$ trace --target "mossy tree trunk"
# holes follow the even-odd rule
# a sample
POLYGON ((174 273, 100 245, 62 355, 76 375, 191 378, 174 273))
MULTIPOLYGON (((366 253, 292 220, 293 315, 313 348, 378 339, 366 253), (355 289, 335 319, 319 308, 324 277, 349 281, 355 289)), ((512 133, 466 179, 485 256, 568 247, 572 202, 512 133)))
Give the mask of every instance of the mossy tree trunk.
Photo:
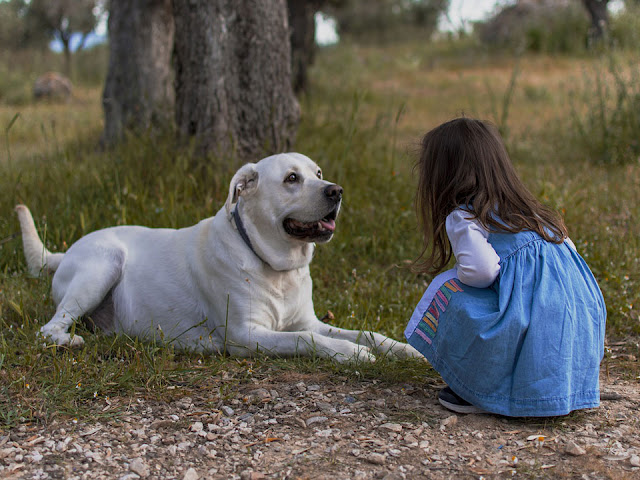
POLYGON ((174 36, 174 27, 171 0, 111 0, 108 23, 110 52, 108 72, 103 93, 103 106, 105 117, 105 128, 103 134, 103 142, 110 144, 117 142, 127 130, 145 131, 155 126, 164 125, 173 120, 174 94, 172 80, 171 60, 174 36))

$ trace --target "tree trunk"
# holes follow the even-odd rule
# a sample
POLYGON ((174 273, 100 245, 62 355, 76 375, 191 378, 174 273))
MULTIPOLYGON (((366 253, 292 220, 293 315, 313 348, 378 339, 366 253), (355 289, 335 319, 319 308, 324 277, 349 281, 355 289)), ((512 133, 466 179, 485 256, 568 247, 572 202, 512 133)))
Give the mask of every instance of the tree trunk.
POLYGON ((172 15, 171 0, 111 0, 108 24, 110 54, 108 72, 103 94, 103 106, 105 117, 105 129, 103 135, 103 142, 110 144, 117 142, 128 129, 144 130, 167 123, 173 119, 174 96, 172 83, 171 60, 173 46, 174 26, 172 15))
POLYGON ((62 39, 64 58, 64 73, 66 77, 70 79, 72 75, 72 66, 71 57, 70 40, 67 38, 61 37, 62 39))
POLYGON ((591 27, 589 33, 589 38, 592 43, 602 40, 608 28, 609 22, 609 16, 607 7, 610 0, 583 0, 583 3, 589 14, 591 19, 591 27))
POLYGON ((257 159, 264 154, 285 151, 293 142, 299 118, 299 108, 291 86, 290 48, 286 5, 285 0, 174 0, 176 72, 176 124, 183 134, 195 138, 201 151, 222 154, 235 154, 244 159, 257 159))
POLYGON ((313 63, 315 56, 315 14, 325 2, 325 0, 287 0, 290 31, 292 74, 292 85, 296 93, 306 91, 308 86, 308 80, 307 69, 313 63))

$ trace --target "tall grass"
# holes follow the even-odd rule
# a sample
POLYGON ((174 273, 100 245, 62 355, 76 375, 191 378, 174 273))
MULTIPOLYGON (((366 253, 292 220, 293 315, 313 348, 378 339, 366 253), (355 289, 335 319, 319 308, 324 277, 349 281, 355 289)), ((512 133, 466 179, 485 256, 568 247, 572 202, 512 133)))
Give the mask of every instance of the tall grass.
MULTIPOLYGON (((0 247, 0 351, 6 367, 0 368, 0 415, 8 425, 21 421, 50 420, 56 414, 87 415, 109 398, 140 393, 165 395, 167 386, 198 383, 219 370, 233 371, 235 359, 176 353, 168 346, 148 344, 123 336, 113 338, 89 333, 80 324, 75 331, 89 340, 83 349, 44 348, 36 332, 55 312, 49 294, 50 278, 34 279, 26 277, 20 238, 11 238, 17 227, 11 208, 16 203, 26 203, 32 210, 45 243, 52 251, 63 251, 81 236, 96 229, 120 224, 142 224, 154 227, 185 227, 215 213, 223 204, 228 191, 228 184, 237 166, 213 157, 196 162, 190 151, 177 148, 170 134, 162 139, 133 136, 113 151, 99 153, 89 141, 43 149, 43 154, 0 163, 1 190, 8 193, 0 198, 0 239, 7 239, 0 247)), ((415 249, 412 240, 411 192, 400 183, 395 164, 403 161, 383 137, 397 115, 382 114, 374 126, 360 127, 359 105, 362 100, 356 94, 351 103, 335 107, 330 117, 321 112, 308 118, 301 128, 298 149, 315 158, 322 166, 326 177, 343 185, 347 192, 335 242, 319 247, 311 270, 315 283, 316 310, 321 317, 328 309, 334 312, 338 326, 375 329, 401 339, 404 324, 424 286, 402 265, 415 249), (390 237, 388 231, 410 233, 390 237)), ((430 370, 420 362, 391 362, 383 357, 376 365, 339 367, 317 359, 278 362, 279 368, 328 369, 356 379, 368 374, 387 379, 426 377, 430 370)), ((257 368, 266 361, 257 359, 257 368)))
POLYGON ((628 64, 622 64, 612 53, 602 65, 597 66, 584 74, 582 85, 572 91, 571 104, 571 122, 576 135, 577 144, 581 146, 591 161, 608 165, 637 163, 640 158, 640 70, 635 59, 628 64))
MULTIPOLYGON (((413 175, 414 146, 423 132, 462 111, 474 116, 509 121, 508 149, 523 180, 540 199, 563 212, 571 235, 601 284, 608 310, 607 338, 621 340, 640 336, 640 324, 636 305, 640 305, 640 225, 634 220, 640 216, 640 165, 636 162, 603 164, 588 161, 590 154, 571 126, 572 113, 565 99, 570 89, 562 82, 572 75, 579 79, 583 62, 523 56, 517 70, 509 59, 472 60, 458 48, 443 47, 439 60, 422 43, 384 48, 337 47, 322 52, 312 72, 311 94, 301 100, 303 113, 296 149, 319 162, 327 178, 345 187, 344 202, 334 241, 318 248, 311 267, 316 311, 319 316, 331 309, 339 326, 374 329, 399 339, 409 317, 430 278, 412 274, 407 265, 419 253, 422 242, 412 208, 415 186, 413 175), (487 95, 487 86, 502 94, 487 95)), ((168 346, 145 343, 135 339, 91 334, 78 326, 87 343, 82 349, 44 348, 36 333, 55 311, 49 294, 51 278, 32 279, 26 273, 13 206, 21 201, 30 207, 49 249, 61 252, 83 235, 96 229, 122 224, 142 224, 154 227, 183 227, 215 213, 224 202, 235 167, 222 157, 196 160, 188 148, 177 147, 170 132, 160 139, 134 135, 110 152, 95 149, 101 131, 100 88, 80 85, 84 101, 60 105, 0 106, 0 125, 4 134, 0 157, 0 400, 0 427, 26 421, 48 421, 57 415, 115 415, 119 409, 104 406, 119 396, 152 395, 159 398, 207 384, 207 376, 226 374, 232 379, 228 383, 250 381, 250 372, 276 368, 337 373, 352 380, 372 375, 385 381, 424 382, 435 373, 421 362, 393 362, 381 358, 375 365, 339 366, 318 359, 237 361, 229 358, 180 353, 168 346)), ((575 110, 596 116, 588 96, 574 96, 575 110)), ((605 84, 617 89, 611 76, 605 84)), ((214 392, 220 399, 229 392, 214 392)), ((636 93, 634 82, 626 87, 636 93)))

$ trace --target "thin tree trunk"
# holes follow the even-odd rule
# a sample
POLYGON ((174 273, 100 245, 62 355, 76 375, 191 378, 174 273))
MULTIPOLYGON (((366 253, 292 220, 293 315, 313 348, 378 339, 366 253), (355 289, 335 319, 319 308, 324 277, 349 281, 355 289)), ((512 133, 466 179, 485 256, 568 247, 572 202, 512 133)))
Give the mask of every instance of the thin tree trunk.
POLYGON ((64 64, 65 75, 67 78, 71 78, 72 69, 71 56, 70 44, 69 39, 65 39, 67 40, 63 40, 64 64))
POLYGON ((111 0, 108 24, 110 55, 108 72, 103 95, 103 106, 105 117, 105 129, 103 135, 103 142, 110 144, 117 142, 128 129, 144 130, 170 122, 173 118, 174 98, 172 80, 171 61, 174 33, 171 0, 111 0))
POLYGON ((590 42, 597 42, 603 39, 608 28, 609 22, 608 6, 609 0, 583 0, 583 3, 589 14, 591 19, 591 27, 589 33, 590 42))
POLYGON ((256 159, 265 154, 287 150, 293 142, 299 119, 299 108, 291 86, 290 48, 286 4, 284 0, 173 0, 173 12, 175 21, 176 87, 176 122, 181 134, 195 138, 201 151, 222 154, 235 154, 244 159, 256 159))
POLYGON ((325 2, 325 0, 287 0, 290 31, 292 74, 292 85, 296 93, 306 91, 308 87, 308 68, 314 61, 316 48, 315 39, 315 15, 325 2))

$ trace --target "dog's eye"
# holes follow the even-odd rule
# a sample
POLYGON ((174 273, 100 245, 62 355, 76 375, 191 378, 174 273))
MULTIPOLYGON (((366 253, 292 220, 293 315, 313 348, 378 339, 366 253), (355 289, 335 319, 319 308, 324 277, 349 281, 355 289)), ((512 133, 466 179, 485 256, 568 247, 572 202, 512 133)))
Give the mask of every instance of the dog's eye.
POLYGON ((289 183, 293 183, 297 182, 298 178, 297 174, 293 173, 291 173, 286 177, 285 182, 289 183))
POLYGON ((320 179, 322 179, 322 172, 323 171, 319 170, 317 172, 317 177, 320 179))

